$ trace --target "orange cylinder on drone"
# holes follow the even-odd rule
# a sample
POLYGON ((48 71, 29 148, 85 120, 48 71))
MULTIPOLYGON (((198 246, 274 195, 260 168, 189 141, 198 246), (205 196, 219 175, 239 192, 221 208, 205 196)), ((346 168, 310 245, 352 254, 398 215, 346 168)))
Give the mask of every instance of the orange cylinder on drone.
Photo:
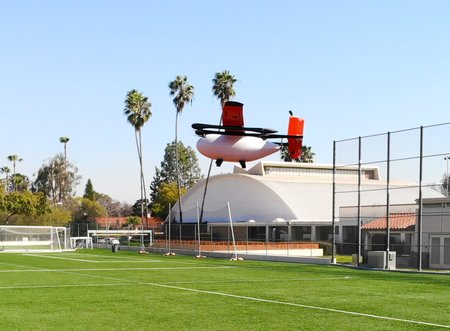
POLYGON ((294 116, 290 116, 289 120, 288 135, 296 135, 303 136, 304 126, 304 120, 294 116))
POLYGON ((288 148, 291 159, 297 159, 301 156, 302 152, 302 143, 304 127, 304 120, 297 117, 292 116, 289 118, 288 135, 291 136, 299 136, 299 138, 288 138, 288 148))

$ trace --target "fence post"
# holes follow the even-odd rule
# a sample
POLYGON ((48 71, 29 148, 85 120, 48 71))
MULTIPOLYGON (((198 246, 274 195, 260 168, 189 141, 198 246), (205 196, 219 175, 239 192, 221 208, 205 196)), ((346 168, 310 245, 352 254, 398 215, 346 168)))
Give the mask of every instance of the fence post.
POLYGON ((361 210, 361 138, 359 135, 358 140, 358 179, 357 200, 358 200, 357 204, 358 204, 357 208, 358 228, 358 237, 357 258, 357 266, 360 266, 361 257, 362 239, 362 234, 361 227, 362 229, 361 210))
MULTIPOLYGON (((332 184, 332 257, 331 262, 332 264, 336 264, 336 248, 335 227, 335 217, 336 219, 335 212, 335 207, 336 203, 335 199, 336 189, 335 177, 336 173, 336 141, 333 141, 333 163, 332 184)), ((311 249, 311 256, 312 254, 312 247, 311 249)))
POLYGON ((423 126, 421 126, 420 129, 420 147, 419 170, 419 199, 418 214, 419 212, 418 219, 418 266, 417 264, 418 271, 422 271, 422 203, 423 205, 422 196, 422 191, 423 169, 423 126))

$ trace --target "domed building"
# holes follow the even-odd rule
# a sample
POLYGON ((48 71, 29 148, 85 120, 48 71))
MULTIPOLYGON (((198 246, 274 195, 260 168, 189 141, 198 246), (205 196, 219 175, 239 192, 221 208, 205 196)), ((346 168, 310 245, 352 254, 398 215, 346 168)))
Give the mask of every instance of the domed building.
MULTIPOLYGON (((182 198, 182 223, 192 224, 192 231, 188 231, 193 237, 196 232, 196 224, 200 222, 202 236, 217 240, 228 240, 230 236, 230 220, 232 221, 236 240, 267 241, 330 241, 332 235, 333 201, 335 205, 336 242, 354 241, 358 200, 364 211, 364 221, 383 216, 386 208, 386 181, 381 179, 378 167, 361 167, 361 175, 359 200, 357 190, 359 173, 357 167, 337 168, 334 174, 335 194, 333 199, 333 166, 311 163, 261 162, 247 170, 235 166, 233 173, 210 176, 202 213, 202 203, 206 180, 202 180, 189 190, 182 198)), ((390 200, 390 212, 414 212, 417 208, 418 189, 416 183, 390 179, 389 186, 391 191, 390 200)), ((441 197, 440 193, 428 188, 423 188, 423 198, 441 197)), ((180 223, 177 203, 171 210, 172 223, 180 223)))

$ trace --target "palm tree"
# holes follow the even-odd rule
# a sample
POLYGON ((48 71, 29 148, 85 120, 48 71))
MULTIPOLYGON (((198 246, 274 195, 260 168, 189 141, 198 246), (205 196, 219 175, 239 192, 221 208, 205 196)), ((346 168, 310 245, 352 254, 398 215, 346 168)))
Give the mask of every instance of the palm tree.
POLYGON ((300 158, 301 162, 308 163, 313 163, 315 154, 311 149, 311 146, 302 146, 302 154, 300 158))
POLYGON ((0 173, 5 174, 5 192, 9 191, 8 190, 8 178, 9 180, 8 176, 10 172, 10 171, 9 167, 5 166, 4 165, 1 169, 0 167, 0 173))
POLYGON ((28 189, 30 183, 28 177, 19 173, 17 173, 11 178, 16 191, 21 192, 22 192, 28 189))
MULTIPOLYGON (((151 110, 151 104, 143 94, 134 89, 127 93, 125 104, 124 113, 127 117, 128 122, 135 128, 135 138, 140 168, 140 184, 141 202, 146 201, 146 189, 143 169, 142 146, 141 132, 142 128, 152 115, 151 110)), ((144 203, 141 203, 141 221, 144 216, 144 203)), ((147 221, 148 211, 148 204, 145 203, 145 218, 147 221)), ((143 242, 141 238, 141 243, 143 246, 143 242)))
POLYGON ((313 163, 315 154, 314 151, 313 153, 310 146, 302 146, 302 153, 300 157, 300 158, 295 159, 291 159, 291 157, 288 149, 287 146, 282 145, 280 149, 280 153, 281 159, 285 162, 292 162, 292 161, 304 163, 313 163))
POLYGON ((233 75, 231 75, 229 71, 225 70, 222 72, 216 73, 213 80, 212 79, 213 85, 212 90, 214 95, 220 100, 222 109, 226 102, 232 99, 235 95, 234 84, 237 80, 233 75))
MULTIPOLYGON (((9 161, 13 163, 13 177, 15 177, 16 171, 16 162, 22 162, 20 161, 24 160, 17 155, 10 155, 7 157, 9 161)), ((13 182, 13 191, 17 190, 15 188, 14 180, 13 182)))
POLYGON ((70 139, 71 138, 67 137, 64 136, 59 138, 60 142, 64 144, 64 157, 66 163, 67 161, 67 159, 66 146, 70 139))
MULTIPOLYGON (((233 74, 232 76, 228 70, 224 70, 223 72, 216 73, 212 81, 213 85, 212 90, 214 95, 220 100, 222 110, 226 102, 230 100, 234 97, 236 93, 234 89, 234 84, 237 80, 233 74)), ((211 158, 205 183, 205 187, 203 195, 202 204, 200 212, 200 223, 202 223, 204 206, 210 174, 213 160, 211 158)), ((222 113, 221 115, 219 125, 221 125, 222 121, 222 113)))
POLYGON ((178 142, 177 134, 178 122, 178 115, 181 114, 184 108, 187 103, 192 104, 192 101, 194 93, 194 87, 187 83, 187 76, 176 76, 175 80, 169 83, 170 96, 175 96, 173 100, 176 109, 175 132, 175 154, 177 181, 178 199, 178 203, 180 219, 180 223, 182 223, 181 193, 179 173, 179 165, 178 142))

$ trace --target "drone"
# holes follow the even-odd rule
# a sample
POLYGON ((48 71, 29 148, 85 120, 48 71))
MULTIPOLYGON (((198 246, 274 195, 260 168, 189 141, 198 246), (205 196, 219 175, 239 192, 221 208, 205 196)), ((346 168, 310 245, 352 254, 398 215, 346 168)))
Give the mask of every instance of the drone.
POLYGON ((224 105, 222 111, 222 121, 223 125, 215 125, 199 123, 192 124, 192 127, 200 138, 196 145, 199 152, 203 155, 211 159, 215 160, 216 165, 220 167, 223 162, 238 162, 242 168, 246 168, 246 162, 255 161, 279 151, 282 146, 286 146, 292 160, 301 157, 303 136, 304 120, 298 117, 293 116, 293 112, 289 111, 290 116, 287 135, 277 134, 278 131, 266 128, 250 127, 244 127, 243 110, 243 104, 235 101, 227 101, 224 105), (277 139, 282 141, 276 142, 269 141, 273 139, 277 139), (283 142, 282 139, 287 139, 287 142, 283 142))

